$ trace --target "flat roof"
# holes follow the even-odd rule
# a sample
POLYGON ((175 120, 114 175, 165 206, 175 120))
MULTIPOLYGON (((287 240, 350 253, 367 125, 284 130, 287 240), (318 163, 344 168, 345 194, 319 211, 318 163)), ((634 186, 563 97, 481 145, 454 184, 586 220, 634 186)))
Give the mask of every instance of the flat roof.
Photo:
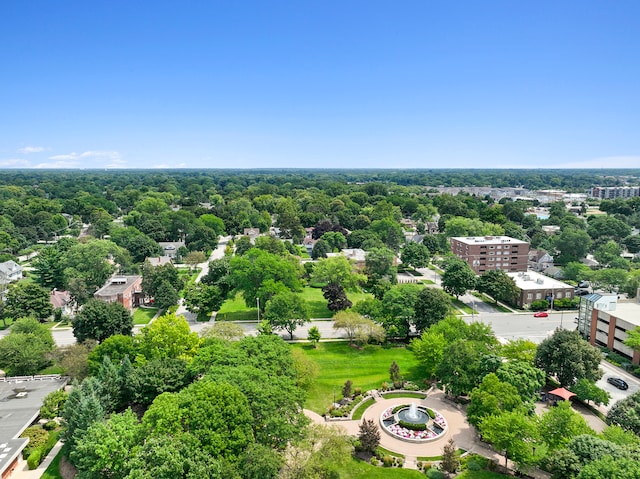
POLYGON ((522 290, 557 289, 574 289, 572 286, 555 279, 533 271, 528 271, 526 272, 510 272, 506 274, 515 281, 517 287, 522 290))
POLYGON ((44 398, 48 394, 61 388, 66 384, 67 380, 63 378, 57 378, 26 380, 13 380, 9 378, 5 381, 0 381, 0 473, 4 472, 14 459, 22 450, 27 443, 27 439, 19 439, 18 437, 37 417, 44 398))
POLYGON ((529 244, 525 241, 513 238, 506 236, 476 236, 474 237, 454 237, 450 238, 465 244, 506 244, 529 244))
POLYGON ((640 326, 640 304, 628 302, 622 303, 618 302, 615 310, 607 311, 603 311, 609 314, 636 326, 640 326))
POLYGON ((122 293, 132 286, 131 285, 142 276, 134 275, 132 276, 119 276, 113 277, 109 279, 109 283, 104 286, 97 291, 94 295, 103 296, 112 296, 119 293, 122 293))

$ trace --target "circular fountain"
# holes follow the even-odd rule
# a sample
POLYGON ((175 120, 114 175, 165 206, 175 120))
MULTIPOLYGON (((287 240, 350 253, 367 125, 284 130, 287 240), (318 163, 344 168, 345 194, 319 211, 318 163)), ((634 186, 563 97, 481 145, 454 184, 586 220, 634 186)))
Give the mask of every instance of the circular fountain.
POLYGON ((423 442, 435 440, 440 437, 446 432, 447 424, 443 416, 435 410, 418 405, 414 402, 411 403, 388 408, 383 412, 380 418, 380 423, 385 431, 395 437, 402 440, 412 442, 423 442))

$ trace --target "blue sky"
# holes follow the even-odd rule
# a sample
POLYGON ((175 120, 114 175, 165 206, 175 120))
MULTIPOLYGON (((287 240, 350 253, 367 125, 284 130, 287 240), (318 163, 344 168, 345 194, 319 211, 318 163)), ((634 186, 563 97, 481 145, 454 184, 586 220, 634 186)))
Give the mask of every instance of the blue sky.
POLYGON ((97 168, 216 168, 337 167, 372 168, 505 167, 640 167, 640 35, 636 26, 640 11, 638 0, 598 1, 305 1, 70 1, 33 0, 0 2, 0 167, 97 168))

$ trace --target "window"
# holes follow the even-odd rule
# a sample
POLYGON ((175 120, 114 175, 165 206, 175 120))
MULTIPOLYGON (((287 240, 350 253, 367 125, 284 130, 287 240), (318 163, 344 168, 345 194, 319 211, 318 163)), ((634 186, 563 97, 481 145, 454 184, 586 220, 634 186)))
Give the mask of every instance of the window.
POLYGON ((499 245, 498 244, 497 249, 502 249, 502 247, 503 246, 499 245))
POLYGON ((563 293, 561 292, 557 292, 556 294, 556 298, 561 299, 559 298, 563 298, 563 293))
POLYGON ((504 249, 508 249, 511 247, 509 245, 505 245, 504 248, 504 249))
POLYGON ((538 300, 542 299, 542 293, 538 293, 540 292, 536 293, 536 299, 538 300))
POLYGON ((533 299, 533 295, 532 293, 528 293, 527 295, 527 299, 529 300, 533 299))

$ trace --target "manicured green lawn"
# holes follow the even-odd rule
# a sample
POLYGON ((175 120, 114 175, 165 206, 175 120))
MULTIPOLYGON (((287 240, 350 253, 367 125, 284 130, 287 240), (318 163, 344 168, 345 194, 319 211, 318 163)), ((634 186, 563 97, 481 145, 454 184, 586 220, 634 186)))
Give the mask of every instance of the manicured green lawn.
POLYGON ((420 384, 423 378, 417 361, 412 352, 403 347, 388 347, 369 345, 360 350, 352 347, 347 342, 330 342, 324 343, 320 341, 317 350, 306 344, 293 344, 292 347, 300 349, 312 360, 318 364, 319 372, 314 384, 308 392, 308 398, 304 406, 320 414, 324 414, 333 400, 335 390, 336 399, 340 399, 342 387, 347 380, 352 380, 354 388, 361 388, 363 392, 379 388, 383 382, 390 382, 389 373, 389 367, 394 360, 399 364, 402 377, 420 384))
POLYGON ((416 479, 425 478, 425 475, 416 470, 400 468, 386 468, 373 466, 363 461, 356 459, 350 459, 352 460, 339 470, 341 479, 416 479))
POLYGON ((474 471, 468 470, 455 477, 458 479, 500 479, 512 476, 510 476, 488 471, 474 471))
MULTIPOLYGON (((254 307, 250 308, 246 306, 242 294, 238 293, 234 298, 227 299, 223 304, 217 314, 217 319, 230 321, 241 320, 257 320, 257 308, 254 307)), ((310 318, 330 318, 335 314, 327 308, 327 302, 324 298, 320 288, 305 287, 301 293, 302 297, 307 301, 309 308, 309 314, 310 318)), ((354 304, 371 296, 370 294, 361 292, 349 292, 347 295, 354 304)))
POLYGON ((41 479, 63 479, 59 471, 59 465, 61 457, 67 453, 66 448, 67 447, 63 447, 58 453, 54 459, 51 463, 47 468, 41 477, 41 479))
POLYGON ((139 307, 134 311, 133 318, 134 324, 137 325, 148 324, 150 320, 154 317, 158 310, 158 308, 145 308, 139 307))

